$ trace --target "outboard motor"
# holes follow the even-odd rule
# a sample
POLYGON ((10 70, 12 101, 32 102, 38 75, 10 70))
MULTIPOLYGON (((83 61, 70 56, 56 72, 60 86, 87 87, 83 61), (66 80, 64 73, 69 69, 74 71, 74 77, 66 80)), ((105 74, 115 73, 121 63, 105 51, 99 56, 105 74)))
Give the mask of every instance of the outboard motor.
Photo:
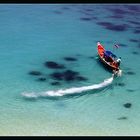
POLYGON ((118 70, 113 70, 113 76, 116 76, 121 77, 122 75, 122 70, 120 69, 118 70))

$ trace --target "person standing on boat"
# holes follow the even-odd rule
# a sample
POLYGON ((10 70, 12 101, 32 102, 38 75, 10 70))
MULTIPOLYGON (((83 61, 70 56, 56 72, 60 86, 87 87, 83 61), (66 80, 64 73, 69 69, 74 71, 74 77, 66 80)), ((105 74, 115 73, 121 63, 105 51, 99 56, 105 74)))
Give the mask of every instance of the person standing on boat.
POLYGON ((119 57, 116 61, 118 65, 119 67, 121 62, 121 57, 119 57))

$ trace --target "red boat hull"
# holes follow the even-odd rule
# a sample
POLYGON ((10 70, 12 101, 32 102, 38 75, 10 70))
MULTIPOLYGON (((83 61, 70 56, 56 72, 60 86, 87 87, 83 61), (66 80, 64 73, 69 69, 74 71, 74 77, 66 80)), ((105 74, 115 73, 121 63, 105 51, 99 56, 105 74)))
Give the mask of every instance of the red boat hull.
POLYGON ((98 41, 97 46, 98 55, 102 63, 105 64, 106 67, 112 70, 114 70, 118 71, 119 70, 119 66, 118 66, 117 62, 112 59, 112 62, 108 62, 104 59, 103 55, 104 57, 104 54, 105 50, 103 46, 102 46, 98 41))

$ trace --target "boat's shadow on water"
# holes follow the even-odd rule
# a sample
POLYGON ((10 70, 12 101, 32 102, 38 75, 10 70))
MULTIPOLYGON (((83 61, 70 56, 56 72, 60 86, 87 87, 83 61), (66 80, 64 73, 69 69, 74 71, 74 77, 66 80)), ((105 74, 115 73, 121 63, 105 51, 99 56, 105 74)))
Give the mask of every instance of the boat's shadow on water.
POLYGON ((96 60, 97 65, 98 65, 103 68, 104 68, 105 71, 109 73, 113 73, 112 69, 105 65, 107 64, 103 63, 102 63, 100 59, 99 60, 99 56, 96 60))

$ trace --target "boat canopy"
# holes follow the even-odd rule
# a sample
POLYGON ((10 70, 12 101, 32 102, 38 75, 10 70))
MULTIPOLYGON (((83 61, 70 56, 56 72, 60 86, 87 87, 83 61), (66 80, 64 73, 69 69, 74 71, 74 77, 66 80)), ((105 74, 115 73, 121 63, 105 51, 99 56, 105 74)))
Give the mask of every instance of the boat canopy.
POLYGON ((104 54, 105 56, 110 57, 117 58, 117 56, 110 51, 105 51, 104 54))

